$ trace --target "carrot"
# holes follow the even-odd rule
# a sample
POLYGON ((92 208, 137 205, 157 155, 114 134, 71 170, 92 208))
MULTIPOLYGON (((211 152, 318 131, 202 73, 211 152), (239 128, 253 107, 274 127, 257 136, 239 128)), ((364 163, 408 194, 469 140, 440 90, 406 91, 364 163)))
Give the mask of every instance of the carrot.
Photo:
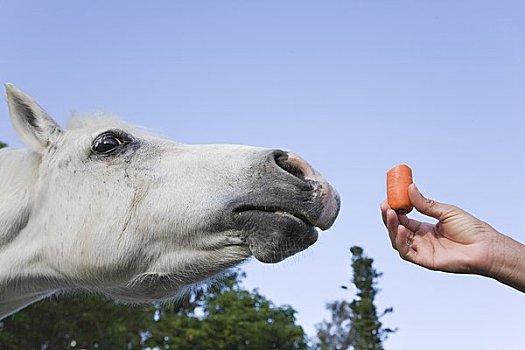
POLYGON ((391 168, 387 173, 387 199, 389 206, 399 214, 407 214, 414 208, 410 201, 408 193, 408 186, 413 183, 412 172, 411 168, 404 164, 391 168))

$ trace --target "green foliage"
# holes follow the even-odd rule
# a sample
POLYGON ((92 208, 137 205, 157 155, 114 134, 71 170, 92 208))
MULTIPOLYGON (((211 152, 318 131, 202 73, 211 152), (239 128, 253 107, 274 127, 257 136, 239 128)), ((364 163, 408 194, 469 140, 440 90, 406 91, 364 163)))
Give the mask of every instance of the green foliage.
POLYGON ((147 346, 174 349, 307 349, 303 328, 295 324, 295 311, 289 306, 276 307, 273 303, 259 294, 257 290, 249 291, 242 289, 239 284, 239 279, 244 276, 234 272, 226 279, 225 283, 214 289, 209 289, 196 298, 194 305, 199 305, 189 313, 182 313, 177 310, 164 308, 160 314, 160 319, 154 332, 151 333, 151 338, 146 342, 147 346))
POLYGON ((8 146, 7 145, 7 144, 0 142, 0 149, 8 146))
POLYGON ((284 349, 307 349, 306 337, 302 328, 295 324, 295 311, 289 306, 278 307, 254 290, 248 291, 241 288, 239 282, 244 276, 235 271, 227 275, 226 279, 219 285, 208 287, 195 291, 179 303, 161 306, 145 306, 135 307, 119 304, 99 296, 70 296, 37 303, 19 312, 0 323, 0 349, 140 349, 284 349))
POLYGON ((19 312, 4 320, 0 328, 0 349, 67 349, 71 348, 104 349, 121 348, 140 349, 141 338, 140 334, 141 330, 146 329, 151 321, 154 310, 152 306, 138 308, 119 304, 100 296, 71 295, 47 300, 33 305, 19 312))
MULTIPOLYGON (((392 312, 392 308, 386 309, 379 317, 374 302, 377 291, 377 279, 382 275, 373 268, 373 259, 364 256, 362 247, 353 246, 350 250, 352 254, 352 266, 353 276, 352 281, 357 292, 354 299, 350 302, 343 300, 327 304, 327 309, 331 312, 332 320, 324 322, 318 326, 319 347, 323 350, 334 349, 341 350, 345 349, 366 350, 383 350, 383 342, 394 330, 383 327, 380 318, 385 315, 392 312)), ((344 289, 349 289, 343 286, 344 289)))

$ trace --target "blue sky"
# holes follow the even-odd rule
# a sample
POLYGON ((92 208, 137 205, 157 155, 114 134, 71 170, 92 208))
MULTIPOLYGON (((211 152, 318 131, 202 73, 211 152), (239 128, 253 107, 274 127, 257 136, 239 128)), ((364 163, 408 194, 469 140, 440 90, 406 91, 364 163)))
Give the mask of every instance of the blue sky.
MULTIPOLYGON (((0 1, 0 82, 10 81, 32 95, 63 125, 72 112, 108 110, 131 122, 157 130, 178 141, 188 143, 239 143, 291 150, 305 158, 333 183, 343 197, 341 215, 332 229, 321 234, 319 242, 305 252, 278 265, 244 264, 248 274, 245 286, 254 287, 277 304, 290 304, 297 310, 299 323, 313 336, 314 325, 327 316, 324 303, 347 296, 340 286, 350 279, 350 245, 361 245, 383 275, 379 281, 378 307, 394 306, 394 312, 383 320, 386 326, 400 328, 385 344, 388 349, 522 349, 525 320, 525 295, 486 278, 430 272, 402 261, 391 248, 380 219, 379 204, 384 198, 385 171, 399 163, 411 164, 418 187, 429 197, 459 205, 513 238, 525 242, 524 212, 525 176, 525 4, 521 1, 418 1, 400 0, 298 1, 178 1, 134 2, 8 1, 0 1)), ((5 106, 0 109, 0 139, 14 146, 21 146, 11 128, 5 106)))

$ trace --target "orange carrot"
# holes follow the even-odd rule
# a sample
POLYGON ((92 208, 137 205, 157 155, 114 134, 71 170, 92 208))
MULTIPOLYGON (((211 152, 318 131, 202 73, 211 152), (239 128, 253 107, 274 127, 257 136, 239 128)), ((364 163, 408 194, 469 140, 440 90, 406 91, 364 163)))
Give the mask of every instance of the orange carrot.
POLYGON ((399 214, 408 214, 413 208, 408 195, 408 186, 413 183, 412 172, 411 168, 404 164, 391 168, 387 173, 387 199, 389 206, 399 214))

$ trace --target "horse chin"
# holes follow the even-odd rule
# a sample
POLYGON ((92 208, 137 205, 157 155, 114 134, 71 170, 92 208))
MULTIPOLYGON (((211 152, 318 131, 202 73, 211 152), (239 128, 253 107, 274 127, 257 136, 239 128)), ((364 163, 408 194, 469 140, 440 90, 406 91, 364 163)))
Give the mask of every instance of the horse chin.
POLYGON ((287 212, 270 212, 259 210, 249 210, 238 213, 238 220, 243 223, 243 227, 246 234, 246 241, 253 256, 258 260, 264 263, 277 263, 295 254, 304 250, 317 241, 318 235, 316 228, 311 224, 306 221, 287 212))

